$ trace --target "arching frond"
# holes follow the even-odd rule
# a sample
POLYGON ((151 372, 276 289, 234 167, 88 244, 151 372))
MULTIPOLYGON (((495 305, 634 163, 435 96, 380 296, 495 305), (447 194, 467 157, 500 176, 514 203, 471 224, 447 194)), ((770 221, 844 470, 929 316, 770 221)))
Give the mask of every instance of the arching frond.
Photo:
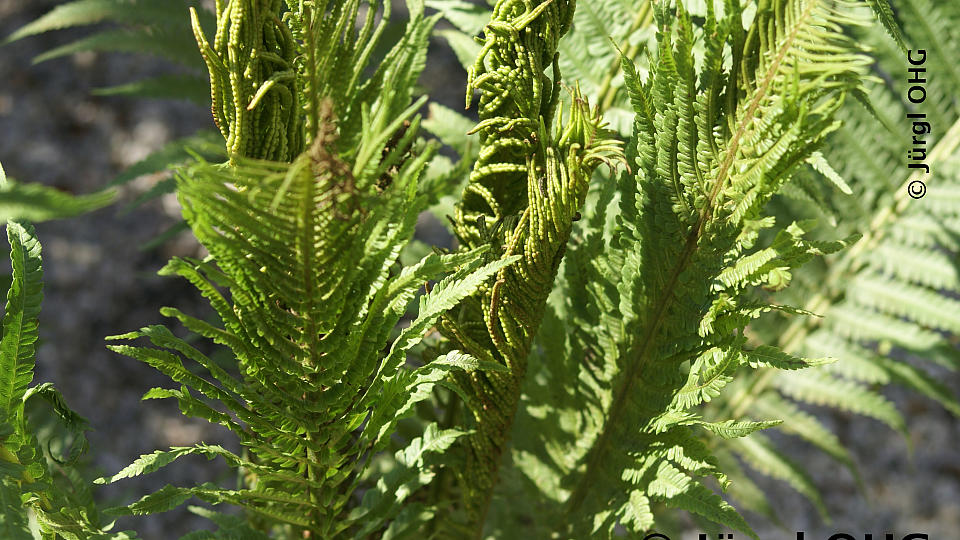
POLYGON ((76 537, 120 540, 134 538, 129 531, 109 534, 110 526, 103 527, 86 483, 72 467, 87 448, 84 432, 89 428, 86 420, 68 407, 60 393, 49 383, 33 385, 39 313, 43 296, 42 289, 41 247, 32 226, 25 222, 8 221, 6 225, 12 271, 11 283, 7 293, 0 340, 0 498, 5 504, 0 510, 0 532, 10 540, 32 539, 35 531, 47 537, 76 537), (47 402, 55 418, 44 432, 43 441, 37 440, 40 431, 26 412, 27 404, 39 399, 47 402), (63 447, 64 455, 58 455, 50 449, 56 446, 63 447), (29 524, 28 509, 35 518, 35 525, 29 524))
MULTIPOLYGON (((661 501, 729 527, 751 532, 744 519, 701 482, 711 475, 724 487, 728 479, 698 430, 736 438, 773 424, 741 422, 736 415, 705 421, 696 406, 716 399, 744 366, 794 368, 823 364, 750 343, 743 329, 764 312, 800 310, 766 302, 754 287, 781 289, 789 284, 793 271, 814 257, 841 250, 857 237, 825 242, 811 239, 809 223, 797 222, 770 233, 776 222, 762 212, 765 204, 838 126, 833 117, 846 93, 860 93, 869 61, 840 27, 863 24, 852 3, 801 1, 764 4, 747 28, 740 27, 741 13, 728 3, 721 19, 710 9, 703 25, 716 40, 700 58, 694 54, 695 30, 684 8, 655 7, 658 46, 644 83, 629 59, 623 63, 635 119, 635 174, 622 176, 618 186, 600 189, 595 214, 585 226, 589 233, 571 247, 565 260, 564 283, 545 324, 535 379, 526 386, 528 411, 518 419, 513 460, 523 487, 511 483, 505 490, 540 485, 555 493, 532 512, 541 527, 557 529, 557 522, 571 523, 560 535, 607 537, 620 525, 639 533, 653 526, 652 505, 661 501), (724 70, 723 49, 733 50, 733 70, 724 70), (602 212, 618 206, 621 211, 612 223, 602 212), (558 410, 559 420, 541 415, 537 410, 558 410), (561 382, 576 379, 575 389, 561 382)), ((521 512, 501 508, 504 528, 521 512)))
MULTIPOLYGON (((955 158, 958 142, 958 105, 955 83, 940 55, 960 53, 960 43, 949 28, 934 29, 960 15, 952 5, 907 1, 895 2, 909 45, 932 43, 922 77, 928 99, 921 105, 910 104, 906 96, 907 63, 902 51, 876 28, 859 29, 858 36, 873 47, 878 61, 872 69, 883 78, 867 83, 874 113, 852 102, 838 112, 843 122, 823 154, 850 186, 852 198, 831 189, 815 188, 814 202, 828 205, 842 230, 861 232, 864 237, 827 266, 812 266, 795 286, 780 293, 777 301, 796 303, 822 317, 788 320, 776 317, 760 321, 752 328, 763 339, 776 339, 780 347, 796 354, 829 354, 839 360, 814 376, 785 376, 761 372, 746 377, 741 387, 717 410, 719 414, 746 414, 754 418, 785 417, 806 403, 870 416, 906 434, 905 420, 881 391, 883 385, 898 384, 935 400, 956 415, 960 410, 958 396, 935 375, 937 370, 957 368, 953 313, 957 308, 950 292, 957 290, 957 215, 950 194, 956 189, 955 158), (929 176, 905 166, 911 138, 877 128, 875 115, 891 126, 902 126, 911 111, 926 115, 918 129, 928 145, 927 161, 934 172, 929 176), (911 199, 906 187, 913 181, 925 181, 931 189, 922 200, 911 199)), ((831 439, 824 425, 814 419, 813 430, 796 432, 852 469, 854 464, 834 446, 819 443, 831 439)), ((801 203, 786 200, 782 215, 809 215, 810 209, 801 203)))

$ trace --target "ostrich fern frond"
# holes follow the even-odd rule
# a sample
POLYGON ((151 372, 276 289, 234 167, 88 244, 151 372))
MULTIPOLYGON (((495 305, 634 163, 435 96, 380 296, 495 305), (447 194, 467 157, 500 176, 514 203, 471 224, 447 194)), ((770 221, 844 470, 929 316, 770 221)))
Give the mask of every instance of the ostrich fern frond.
MULTIPOLYGON (((244 3, 222 5, 217 37, 224 46, 199 42, 213 71, 228 99, 213 100, 231 157, 229 164, 197 163, 179 170, 178 191, 186 220, 211 255, 206 261, 174 259, 162 272, 182 276, 197 286, 218 313, 222 326, 213 325, 172 308, 161 311, 198 334, 232 350, 240 372, 233 375, 162 326, 152 326, 111 339, 146 338, 153 347, 115 345, 110 348, 150 364, 181 385, 179 389, 155 388, 144 398, 175 398, 184 412, 224 426, 237 434, 245 455, 202 444, 142 456, 137 462, 104 482, 153 471, 189 453, 224 457, 229 465, 243 469, 246 485, 235 491, 208 485, 164 488, 114 512, 121 514, 143 514, 168 510, 195 496, 207 502, 242 505, 260 529, 332 538, 376 528, 390 516, 351 511, 351 500, 372 457, 385 449, 397 423, 450 370, 502 369, 455 351, 416 370, 404 368, 406 354, 445 313, 485 281, 517 259, 509 256, 483 262, 484 247, 449 255, 430 254, 412 267, 396 268, 401 248, 411 240, 417 215, 425 204, 416 187, 434 148, 416 142, 419 121, 409 100, 432 21, 414 9, 407 31, 372 76, 360 78, 381 33, 374 24, 378 3, 368 4, 367 23, 354 33, 359 1, 326 8, 300 4, 289 11, 277 2, 253 17, 244 3), (269 83, 283 79, 235 61, 239 50, 259 50, 263 36, 257 27, 294 37, 281 47, 303 47, 297 52, 281 51, 290 58, 289 85, 284 88, 269 83), (392 340, 390 334, 423 283, 447 275, 419 300, 418 316, 392 340), (278 158, 295 149, 297 139, 309 145, 290 162, 252 158, 266 156, 278 158), (282 127, 268 138, 251 127, 266 119, 282 127), (356 77, 335 78, 325 69, 339 65, 356 77), (315 47, 320 40, 330 40, 330 25, 341 30, 326 49, 315 47), (197 364, 206 374, 202 377, 183 367, 183 358, 197 364), (291 144, 275 148, 278 136, 291 144)), ((423 466, 422 455, 442 450, 465 432, 431 429, 402 455, 409 467, 423 466)), ((271 53, 262 52, 259 62, 273 62, 271 53)))
MULTIPOLYGON (((742 385, 726 396, 718 414, 745 414, 755 419, 784 418, 784 430, 815 445, 857 473, 852 457, 820 420, 798 408, 798 404, 823 405, 868 416, 906 434, 906 424, 894 405, 879 392, 884 385, 898 384, 937 401, 953 414, 960 414, 958 396, 934 374, 936 370, 958 370, 956 311, 960 308, 952 294, 960 287, 956 266, 957 253, 956 157, 960 138, 960 112, 955 83, 941 54, 960 54, 960 39, 947 28, 934 34, 929 29, 960 17, 957 6, 904 1, 895 3, 899 14, 910 21, 904 29, 911 48, 930 43, 927 72, 944 74, 926 77, 927 104, 921 108, 930 126, 928 160, 933 174, 911 173, 903 164, 910 140, 881 130, 868 130, 877 120, 861 107, 848 106, 839 112, 843 123, 823 152, 852 187, 853 197, 811 189, 807 179, 799 186, 816 201, 827 201, 843 230, 862 231, 863 239, 826 266, 810 268, 795 286, 783 292, 777 301, 794 302, 823 316, 802 320, 767 319, 754 327, 759 339, 776 339, 779 346, 790 352, 816 355, 828 353, 839 360, 824 370, 787 377, 761 371, 739 381, 742 385), (929 185, 928 195, 919 201, 909 198, 907 185, 921 179, 929 185)), ((908 67, 902 53, 876 29, 861 29, 859 38, 875 47, 878 63, 872 68, 884 78, 867 84, 877 114, 891 125, 901 125, 908 113, 920 111, 905 98, 906 89, 896 82, 908 67)), ((782 211, 789 215, 810 214, 806 205, 787 199, 782 211)), ((786 479, 819 505, 819 498, 802 485, 786 479)), ((750 464, 753 456, 733 448, 750 464)))
MULTIPOLYGON (((722 20, 708 7, 702 34, 711 36, 701 59, 694 56, 695 30, 684 8, 655 7, 659 45, 646 82, 641 84, 631 61, 623 61, 635 117, 633 154, 637 175, 623 175, 617 187, 603 186, 587 231, 568 251, 564 274, 566 298, 557 297, 541 337, 534 381, 528 381, 524 403, 532 409, 520 417, 514 431, 513 478, 521 485, 539 485, 532 512, 502 508, 500 527, 508 531, 519 513, 549 530, 566 521, 570 528, 559 527, 560 536, 611 535, 618 523, 640 533, 653 525, 652 503, 662 501, 740 530, 751 530, 736 512, 700 482, 712 475, 725 485, 726 476, 695 428, 723 437, 740 437, 774 424, 730 418, 704 421, 694 407, 716 397, 741 366, 793 369, 819 364, 767 346, 749 346, 743 329, 765 311, 805 312, 767 302, 752 292, 757 285, 782 289, 790 280, 790 271, 815 256, 839 250, 856 238, 822 243, 808 238, 809 224, 797 223, 781 228, 767 247, 757 246, 761 233, 776 223, 761 211, 766 203, 837 126, 833 118, 845 93, 858 92, 869 61, 840 29, 842 25, 862 24, 851 2, 763 2, 748 29, 741 28, 738 6, 727 2, 722 20), (723 49, 733 50, 733 70, 724 70, 723 49), (612 223, 602 213, 617 204, 621 210, 612 223), (560 420, 542 416, 542 410, 559 410, 560 420), (561 381, 579 380, 577 387, 560 389, 561 381)), ((513 482, 503 489, 524 489, 513 482)))
MULTIPOLYGON (((147 362, 185 386, 179 390, 153 389, 146 398, 176 397, 184 412, 231 428, 251 454, 250 461, 217 448, 230 464, 247 469, 249 489, 231 493, 209 488, 167 488, 123 509, 136 513, 165 509, 194 495, 211 502, 233 502, 277 522, 304 528, 324 538, 341 535, 355 524, 343 514, 369 456, 383 449, 395 424, 423 393, 424 378, 439 367, 429 365, 417 371, 401 370, 405 354, 442 313, 510 260, 480 266, 475 253, 453 256, 433 255, 389 278, 400 247, 411 238, 416 211, 415 181, 428 155, 407 163, 384 193, 377 195, 339 184, 344 165, 332 155, 336 150, 328 132, 292 164, 241 161, 236 167, 200 165, 182 172, 179 189, 188 221, 216 263, 175 259, 163 272, 181 275, 199 287, 224 321, 221 329, 170 308, 162 310, 195 332, 231 349, 238 359, 239 379, 225 372, 203 354, 158 326, 115 338, 147 337, 153 345, 177 352, 207 369, 218 385, 186 372, 176 355, 156 349, 113 346, 115 350, 147 362), (424 280, 463 266, 420 300, 419 317, 384 350, 390 332, 424 280), (233 415, 218 412, 190 393, 190 388, 226 407, 233 415), (227 221, 240 225, 235 229, 220 228, 227 221)), ((158 460, 173 461, 168 452, 146 456, 110 481, 137 474, 158 460)), ((174 458, 187 453, 173 449, 174 458)), ((192 451, 210 452, 202 445, 192 451)))

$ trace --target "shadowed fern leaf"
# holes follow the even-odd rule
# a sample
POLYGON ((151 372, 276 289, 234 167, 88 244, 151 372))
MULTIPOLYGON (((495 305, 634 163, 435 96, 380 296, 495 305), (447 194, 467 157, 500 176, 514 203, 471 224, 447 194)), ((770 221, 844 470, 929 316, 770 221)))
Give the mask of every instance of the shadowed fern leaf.
POLYGON ((525 388, 527 409, 514 430, 513 470, 503 488, 537 493, 530 508, 500 508, 494 525, 509 531, 521 519, 532 520, 545 531, 556 530, 563 536, 608 537, 619 524, 639 533, 653 526, 653 505, 659 501, 750 533, 750 528, 736 512, 701 481, 709 476, 726 486, 727 476, 702 436, 706 434, 735 439, 776 424, 729 416, 707 421, 696 407, 717 397, 742 366, 795 369, 824 363, 749 343, 743 329, 763 313, 773 311, 800 314, 805 312, 766 301, 756 286, 779 289, 790 283, 791 271, 816 256, 838 251, 856 239, 820 242, 809 237, 810 223, 796 222, 771 233, 776 221, 762 212, 765 204, 837 127, 834 117, 845 93, 859 92, 869 61, 839 27, 861 23, 853 2, 784 1, 764 3, 745 29, 737 6, 727 2, 721 19, 708 4, 702 29, 695 29, 684 8, 654 7, 658 48, 643 84, 629 58, 623 64, 635 116, 634 141, 628 149, 639 170, 601 188, 594 213, 585 225, 590 235, 577 238, 565 261, 563 296, 555 297, 542 334, 535 375, 525 388), (724 69, 723 48, 733 50, 733 70, 724 69), (695 53, 699 35, 708 35, 701 57, 695 53), (620 206, 614 221, 602 214, 620 206), (579 380, 575 389, 561 381, 579 380))

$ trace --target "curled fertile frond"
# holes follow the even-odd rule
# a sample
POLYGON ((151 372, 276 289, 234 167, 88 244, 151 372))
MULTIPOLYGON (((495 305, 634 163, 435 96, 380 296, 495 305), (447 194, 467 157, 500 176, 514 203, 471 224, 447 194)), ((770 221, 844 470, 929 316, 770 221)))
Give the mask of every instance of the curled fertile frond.
POLYGON ((195 36, 210 75, 212 110, 215 123, 226 140, 227 151, 230 158, 243 157, 288 161, 303 149, 302 117, 294 65, 294 58, 298 51, 290 30, 280 19, 283 0, 232 0, 227 2, 217 2, 217 28, 212 44, 208 41, 201 27, 196 10, 191 7, 190 14, 195 36))
POLYGON ((480 91, 480 122, 473 130, 480 133, 481 150, 457 210, 455 231, 464 247, 491 245, 494 258, 520 256, 519 262, 501 271, 445 320, 442 330, 459 348, 479 358, 489 359, 506 367, 507 371, 457 376, 461 386, 467 387, 477 433, 468 438, 467 468, 464 473, 462 494, 468 523, 479 531, 488 505, 526 371, 526 361, 573 224, 583 204, 591 174, 599 164, 620 160, 620 144, 613 140, 597 110, 591 110, 577 89, 573 91, 569 116, 564 120, 557 111, 561 89, 556 54, 557 44, 570 25, 574 2, 554 1, 539 2, 501 1, 495 6, 491 21, 485 28, 485 42, 469 74, 468 89, 480 91), (484 325, 460 325, 457 321, 484 321, 484 325), (552 65, 552 78, 544 72, 552 65))

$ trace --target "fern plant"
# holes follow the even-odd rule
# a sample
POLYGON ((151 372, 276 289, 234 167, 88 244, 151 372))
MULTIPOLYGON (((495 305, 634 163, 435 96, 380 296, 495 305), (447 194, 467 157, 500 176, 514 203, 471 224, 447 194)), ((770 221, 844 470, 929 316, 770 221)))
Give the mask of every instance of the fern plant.
MULTIPOLYGON (((390 32, 390 1, 216 1, 212 15, 190 8, 190 27, 210 81, 211 114, 224 142, 222 164, 196 156, 176 170, 176 188, 186 222, 210 255, 203 259, 173 259, 160 273, 187 278, 210 303, 218 320, 204 320, 169 307, 160 311, 235 359, 227 366, 162 325, 111 337, 111 349, 151 365, 179 385, 149 390, 144 399, 175 398, 182 412, 225 427, 237 436, 240 452, 202 443, 149 453, 99 484, 155 471, 188 454, 219 457, 238 470, 238 486, 168 486, 108 513, 137 516, 170 510, 192 499, 238 507, 240 514, 191 507, 220 528, 190 533, 189 538, 493 537, 604 538, 651 532, 664 505, 757 537, 745 519, 714 490, 752 487, 733 456, 790 482, 815 502, 818 495, 799 467, 783 459, 759 431, 783 424, 848 464, 852 461, 834 437, 788 398, 866 412, 901 428, 898 416, 877 393, 847 379, 902 382, 957 410, 956 398, 922 371, 885 355, 894 346, 954 363, 956 322, 928 306, 953 311, 956 302, 939 294, 956 280, 945 254, 957 250, 949 231, 958 213, 947 183, 921 209, 849 172, 853 158, 828 142, 896 110, 856 36, 873 31, 868 4, 891 36, 880 63, 897 58, 905 41, 887 3, 843 0, 777 0, 677 3, 498 0, 490 12, 465 2, 407 0, 409 19, 403 32, 390 32), (468 67, 467 106, 479 93, 478 124, 435 104, 424 127, 461 154, 456 165, 422 135, 416 84, 437 15, 425 14, 429 5, 462 29, 441 31, 468 67), (416 217, 432 203, 459 194, 449 218, 459 246, 411 258, 416 217), (808 218, 808 208, 779 198, 781 192, 807 198, 839 224, 845 219, 840 191, 871 193, 858 216, 825 237, 808 218), (911 245, 937 262, 934 276, 873 254, 888 237, 911 245), (933 213, 943 222, 898 238, 889 221, 933 213), (825 276, 826 286, 812 304, 802 304, 812 276, 825 276), (863 324, 841 327, 846 302, 863 324), (910 329, 913 339, 887 339, 890 329, 910 329), (826 267, 818 258, 837 252, 842 258, 826 267), (809 316, 827 312, 823 329, 809 316), (835 286, 851 274, 853 286, 835 286)), ((90 506, 47 505, 31 479, 11 473, 3 488, 32 504, 45 536, 102 537, 108 534, 90 506)), ((65 5, 13 37, 106 18, 139 23, 147 8, 170 11, 167 3, 80 0, 65 5)), ((32 366, 31 354, 3 356, 18 389, 32 366)), ((21 420, 3 458, 14 465, 39 454, 17 458, 30 427, 21 420)), ((954 127, 940 139, 933 160, 952 155, 958 139, 954 127)), ((108 34, 72 45, 74 50, 125 42, 108 34)), ((949 116, 957 106, 946 87, 933 90, 949 116)), ((15 534, 25 537, 24 514, 11 511, 15 534)), ((136 31, 159 37, 150 20, 136 31)), ((764 509, 754 498, 742 497, 745 508, 764 509)), ((933 7, 910 2, 915 13, 933 7)))
MULTIPOLYGON (((160 452, 142 458, 105 482, 151 471, 191 452, 220 457, 244 471, 244 489, 227 491, 213 486, 167 487, 117 511, 138 514, 167 510, 194 496, 210 502, 239 504, 254 516, 255 528, 329 539, 376 525, 378 516, 348 511, 370 456, 386 448, 396 424, 446 372, 455 369, 475 370, 484 364, 455 350, 417 370, 400 370, 406 354, 443 313, 514 259, 481 260, 485 247, 456 254, 430 254, 412 267, 394 268, 401 248, 409 242, 422 201, 416 186, 433 148, 415 143, 418 122, 409 92, 423 63, 424 43, 433 21, 414 9, 408 30, 371 77, 362 78, 370 52, 377 44, 390 11, 366 13, 358 32, 359 3, 331 7, 303 5, 284 14, 290 26, 280 20, 280 5, 234 4, 219 6, 218 43, 212 47, 196 32, 215 81, 227 63, 222 89, 230 99, 214 99, 216 117, 227 141, 229 165, 199 164, 179 171, 179 192, 187 221, 212 255, 208 261, 174 260, 163 272, 183 276, 196 285, 219 313, 222 328, 171 309, 163 310, 193 331, 233 350, 240 376, 224 372, 199 351, 161 327, 151 327, 111 339, 147 338, 156 348, 117 345, 111 348, 149 363, 183 385, 180 390, 157 388, 144 397, 177 399, 183 411, 223 425, 238 434, 245 456, 205 445, 160 452), (392 340, 390 334, 423 282, 449 274, 420 299, 417 319, 392 340), (271 45, 288 57, 305 92, 275 84, 289 77, 251 69, 253 65, 284 64, 271 45), (204 367, 216 383, 185 371, 180 359, 165 347, 204 367), (354 87, 333 84, 327 65, 342 66, 354 87), (280 44, 260 35, 261 24, 287 34, 280 44), (220 412, 191 394, 191 388, 229 410, 220 412), (290 162, 263 159, 285 157, 275 152, 299 154, 290 162), (258 122, 271 124, 271 130, 253 131, 258 122), (248 55, 252 64, 227 64, 248 55)), ((427 429, 419 443, 425 452, 444 450, 464 431, 427 429)))
POLYGON ((66 538, 132 538, 127 533, 107 534, 113 524, 101 525, 100 514, 92 498, 89 486, 72 466, 87 447, 84 431, 88 429, 87 421, 67 407, 60 393, 49 382, 31 386, 38 335, 38 318, 43 295, 40 247, 33 228, 29 223, 10 220, 6 225, 12 271, 11 283, 7 291, 0 343, 0 395, 3 415, 0 424, 0 495, 4 510, 0 516, 0 532, 6 538, 30 538, 37 534, 52 537, 56 534, 66 538), (59 418, 61 426, 57 437, 66 450, 65 455, 53 454, 51 440, 40 442, 36 436, 30 410, 39 399, 48 403, 59 418), (34 518, 28 521, 27 508, 34 518))
MULTIPOLYGON (((731 390, 715 398, 719 403, 704 410, 711 420, 747 415, 757 420, 786 420, 779 428, 816 446, 859 475, 853 458, 838 438, 801 404, 821 405, 872 416, 905 433, 904 419, 879 391, 885 383, 899 384, 937 400, 949 410, 956 412, 956 394, 914 361, 904 362, 904 354, 931 360, 953 370, 956 339, 945 314, 955 309, 942 292, 955 290, 953 270, 951 180, 949 164, 933 165, 940 189, 934 200, 912 201, 904 188, 913 178, 888 174, 901 169, 907 141, 887 130, 876 128, 878 115, 886 126, 899 126, 911 109, 899 74, 906 71, 903 41, 915 47, 936 41, 938 52, 930 55, 928 73, 945 73, 928 78, 926 86, 938 111, 925 110, 935 130, 931 161, 945 160, 955 153, 953 138, 940 136, 955 123, 956 81, 951 67, 940 65, 957 44, 945 22, 957 19, 954 7, 904 1, 896 11, 906 25, 906 37, 886 18, 883 30, 874 25, 855 29, 857 39, 870 45, 878 62, 870 68, 879 78, 864 83, 875 109, 871 111, 849 99, 837 113, 843 122, 821 154, 815 153, 784 187, 769 210, 784 221, 815 217, 839 229, 841 236, 861 232, 866 237, 828 266, 814 261, 802 271, 789 273, 794 285, 770 297, 775 303, 796 305, 825 317, 768 316, 751 322, 747 336, 755 345, 774 343, 790 353, 837 357, 838 361, 821 369, 790 372, 767 369, 739 372, 731 390), (897 320, 845 303, 836 320, 829 315, 833 306, 856 292, 855 272, 879 273, 901 281, 912 291, 942 307, 939 314, 897 320), (826 323, 833 336, 815 330, 826 323), (926 287, 922 292, 908 281, 926 287)), ((630 99, 619 68, 621 54, 637 61, 641 72, 649 68, 643 47, 654 35, 652 6, 643 0, 631 2, 593 2, 579 5, 571 34, 560 45, 561 70, 604 108, 605 116, 622 133, 629 131, 630 99)), ((819 490, 803 467, 758 433, 749 438, 711 442, 731 483, 728 492, 740 506, 774 517, 771 505, 736 460, 789 483, 808 498, 826 516, 819 490)), ((559 295, 574 298, 562 319, 596 323, 596 316, 582 313, 580 291, 592 278, 558 282, 559 295)), ((474 31, 454 2, 435 2, 460 30, 441 33, 455 48, 463 46, 463 34, 474 31)), ((543 343, 558 343, 571 329, 550 324, 540 333, 543 343)), ((689 5, 695 27, 706 15, 706 2, 689 5)), ((583 236, 604 223, 599 216, 592 225, 588 204, 583 236)), ((703 54, 704 39, 694 42, 695 54, 703 54)), ((601 253, 590 251, 587 261, 601 253)))
MULTIPOLYGON (((658 54, 645 84, 639 83, 631 61, 625 61, 626 82, 637 115, 634 128, 636 176, 623 176, 618 188, 620 216, 605 228, 602 214, 597 213, 595 228, 567 258, 569 289, 583 295, 557 306, 567 339, 544 347, 543 368, 553 381, 579 379, 583 386, 567 392, 554 407, 574 411, 592 410, 558 430, 543 426, 552 455, 524 448, 535 456, 520 466, 520 474, 556 488, 562 494, 554 511, 585 518, 572 524, 573 536, 611 534, 618 523, 640 533, 652 526, 651 501, 663 501, 737 529, 750 530, 735 512, 698 480, 708 476, 727 482, 714 457, 694 430, 701 427, 722 437, 740 437, 773 424, 728 418, 707 423, 692 408, 717 396, 741 366, 798 369, 822 362, 792 356, 770 345, 748 346, 743 328, 767 310, 797 311, 750 294, 754 286, 785 287, 789 271, 816 255, 833 252, 853 240, 818 242, 807 238, 802 222, 781 226, 767 246, 757 246, 760 233, 776 224, 761 211, 766 202, 836 126, 830 115, 840 106, 843 92, 856 92, 867 60, 854 54, 817 70, 815 61, 801 71, 796 53, 802 50, 811 60, 852 43, 841 33, 822 32, 825 21, 855 22, 846 5, 798 3, 758 10, 751 29, 740 28, 741 12, 733 5, 719 21, 708 8, 703 34, 724 38, 708 41, 700 70, 693 54, 694 31, 686 12, 677 13, 676 30, 665 7, 654 8, 658 31, 658 54), (730 75, 722 72, 724 42, 735 51, 730 75), (749 50, 758 35, 766 36, 766 52, 755 58, 749 50), (546 359, 556 357, 591 359, 583 363, 557 366, 546 359)), ((615 196, 608 187, 601 208, 615 196)), ((548 399, 549 394, 539 394, 532 401, 548 399)))

